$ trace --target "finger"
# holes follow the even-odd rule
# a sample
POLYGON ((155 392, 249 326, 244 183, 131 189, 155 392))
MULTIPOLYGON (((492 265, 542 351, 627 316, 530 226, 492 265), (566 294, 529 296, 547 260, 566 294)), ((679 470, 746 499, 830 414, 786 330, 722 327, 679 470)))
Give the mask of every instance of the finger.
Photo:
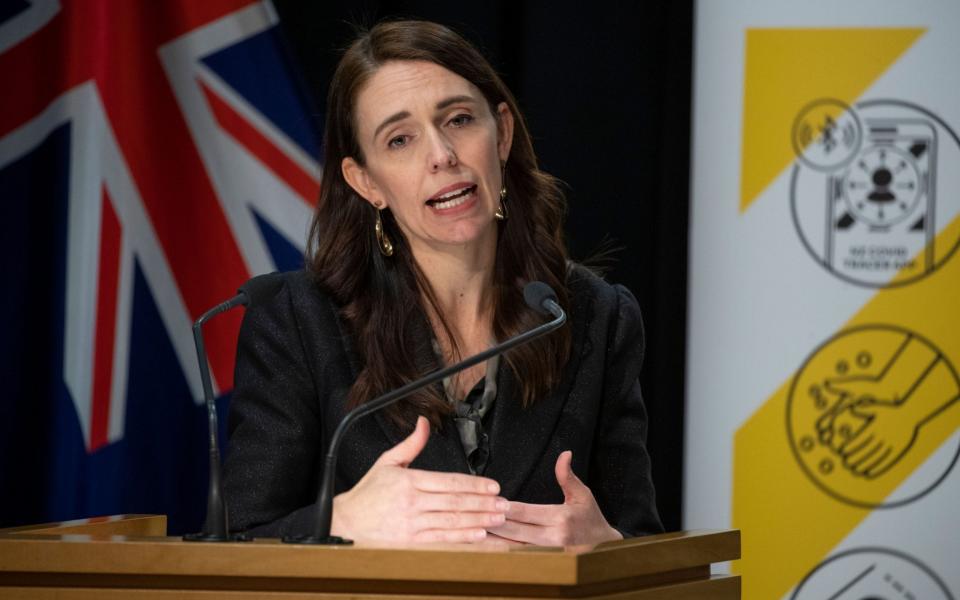
POLYGON ((474 543, 485 540, 487 536, 487 531, 481 527, 474 529, 462 529, 458 530, 438 529, 420 531, 413 535, 413 541, 418 542, 474 543))
POLYGON ((509 502, 502 497, 469 493, 418 493, 416 508, 425 511, 472 512, 507 513, 510 506, 509 502))
POLYGON ((840 446, 839 450, 841 454, 845 458, 869 446, 874 441, 874 437, 871 433, 865 437, 861 438, 858 432, 840 446))
POLYGON ((452 493, 469 493, 485 495, 495 495, 499 493, 500 487, 496 481, 488 478, 458 473, 446 473, 418 470, 412 470, 414 487, 420 491, 429 492, 452 493))
POLYGON ((558 483, 564 495, 565 503, 578 500, 583 496, 583 492, 586 487, 573 472, 571 465, 572 461, 572 451, 566 450, 559 455, 555 465, 555 475, 558 483))
POLYGON ((819 441, 825 445, 829 445, 834 435, 833 428, 833 415, 824 414, 818 419, 816 424, 819 441))
POLYGON ((874 478, 882 472, 881 468, 883 464, 890 455, 892 451, 891 447, 887 447, 866 465, 862 469, 864 475, 870 478, 874 478))
POLYGON ((839 445, 853 438, 861 431, 862 427, 854 430, 850 422, 843 422, 837 429, 837 434, 839 441, 839 445))
POLYGON ((551 528, 543 526, 517 522, 518 521, 508 520, 502 525, 494 528, 488 528, 489 532, 496 535, 513 541, 544 546, 552 546, 559 545, 551 536, 551 528))
POLYGON ((433 530, 486 529, 498 527, 506 521, 504 513, 462 512, 424 512, 414 517, 413 522, 415 529, 420 531, 433 530))
POLYGON ((824 388, 831 393, 842 396, 854 396, 854 390, 849 386, 848 382, 837 381, 828 379, 824 381, 824 388))
POLYGON ((860 474, 861 472, 860 466, 863 462, 868 460, 883 448, 883 441, 877 441, 877 442, 866 447, 859 451, 848 456, 844 463, 856 473, 860 474))
POLYGON ((869 379, 861 377, 852 377, 848 378, 828 379, 824 380, 824 388, 830 392, 839 395, 845 396, 851 399, 861 398, 870 395, 875 386, 869 379))
POLYGON ((509 520, 530 524, 543 525, 550 525, 559 521, 561 517, 562 505, 555 505, 533 504, 512 501, 509 504, 509 509, 506 514, 509 520))
POLYGON ((885 473, 894 466, 902 455, 898 455, 892 452, 892 448, 890 448, 891 452, 871 470, 870 477, 875 478, 885 473))
POLYGON ((863 403, 854 405, 850 407, 851 414, 865 421, 871 421, 878 411, 873 405, 877 404, 877 400, 870 398, 867 400, 862 400, 863 403))
POLYGON ((374 464, 381 465, 390 465, 406 467, 416 458, 423 449, 429 439, 430 433, 429 423, 425 417, 419 415, 414 430, 409 436, 389 450, 383 453, 374 464))
POLYGON ((831 412, 826 412, 817 419, 815 424, 816 428, 821 435, 821 436, 826 433, 832 432, 834 417, 835 415, 831 412))
POLYGON ((876 454, 883 446, 883 441, 877 439, 849 454, 845 458, 845 464, 851 468, 855 468, 865 460, 876 454))

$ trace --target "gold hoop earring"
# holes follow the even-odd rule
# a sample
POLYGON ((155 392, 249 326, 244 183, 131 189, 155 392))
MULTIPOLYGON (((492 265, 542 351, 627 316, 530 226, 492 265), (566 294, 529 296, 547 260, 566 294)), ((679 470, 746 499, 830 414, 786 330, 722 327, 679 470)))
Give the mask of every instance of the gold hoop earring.
POLYGON ((500 193, 500 200, 499 205, 494 214, 495 219, 501 221, 505 221, 508 217, 507 209, 505 203, 507 192, 505 184, 505 162, 503 168, 502 183, 500 193))
POLYGON ((392 256, 394 252, 394 248, 389 238, 383 229, 383 225, 381 217, 381 210, 378 209, 376 213, 375 229, 375 233, 379 249, 382 255, 386 257, 392 256))

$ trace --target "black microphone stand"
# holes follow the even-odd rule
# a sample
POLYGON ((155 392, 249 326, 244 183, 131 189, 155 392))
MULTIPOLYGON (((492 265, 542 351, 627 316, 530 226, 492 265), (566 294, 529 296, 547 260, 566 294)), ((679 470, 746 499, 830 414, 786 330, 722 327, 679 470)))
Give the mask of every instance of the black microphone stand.
POLYGON ((465 369, 560 328, 566 320, 566 315, 557 303, 551 289, 541 282, 532 282, 525 287, 524 296, 530 306, 539 312, 548 312, 553 315, 554 319, 507 341, 455 364, 438 370, 426 376, 380 396, 350 411, 340 423, 333 434, 325 460, 322 483, 317 503, 317 518, 315 532, 309 535, 286 536, 281 539, 286 543, 333 545, 350 545, 353 541, 330 534, 332 520, 334 479, 339 446, 347 430, 359 419, 396 402, 414 392, 465 369))
POLYGON ((203 324, 213 317, 238 306, 260 301, 280 287, 283 276, 277 272, 252 278, 239 289, 237 295, 207 311, 195 321, 192 328, 198 359, 208 420, 209 450, 209 481, 206 518, 201 532, 184 535, 182 539, 186 541, 214 542, 249 541, 251 537, 243 533, 230 534, 221 476, 221 460, 218 439, 218 420, 215 401, 202 331, 203 324))
POLYGON ((184 535, 182 539, 186 541, 218 542, 235 541, 248 541, 248 537, 242 534, 230 535, 225 503, 222 492, 221 467, 221 460, 218 441, 218 420, 215 401, 201 326, 210 318, 240 305, 246 305, 248 300, 246 293, 241 290, 236 296, 207 311, 195 321, 192 328, 198 359, 208 420, 209 438, 209 481, 206 518, 201 532, 184 535))

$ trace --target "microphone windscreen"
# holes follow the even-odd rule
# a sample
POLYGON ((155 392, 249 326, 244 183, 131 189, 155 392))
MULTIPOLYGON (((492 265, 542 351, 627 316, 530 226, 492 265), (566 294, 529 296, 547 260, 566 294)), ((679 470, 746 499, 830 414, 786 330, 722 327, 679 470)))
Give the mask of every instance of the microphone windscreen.
POLYGON ((526 304, 531 308, 544 315, 550 316, 550 311, 544 306, 544 302, 549 299, 557 303, 557 298, 553 289, 545 283, 540 281, 533 281, 525 285, 523 293, 526 304))
POLYGON ((238 292, 245 294, 247 297, 246 305, 253 305, 265 301, 278 292, 283 283, 283 273, 277 272, 265 274, 254 277, 248 281, 239 288, 238 292))

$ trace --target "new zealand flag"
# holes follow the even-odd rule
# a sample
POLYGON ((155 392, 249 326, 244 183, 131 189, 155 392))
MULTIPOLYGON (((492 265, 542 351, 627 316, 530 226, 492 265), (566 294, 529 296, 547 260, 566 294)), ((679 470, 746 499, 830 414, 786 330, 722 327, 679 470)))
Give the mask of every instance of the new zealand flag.
MULTIPOLYGON (((172 0, 144 2, 124 0, 3 0, 0 4, 0 327, 0 526, 126 512, 168 514, 171 533, 200 528, 207 477, 206 420, 190 325, 207 309, 230 296, 253 274, 299 267, 319 180, 317 133, 311 110, 284 48, 271 4, 246 0, 172 0)), ((214 382, 223 410, 231 382, 240 310, 213 320, 205 329, 214 382)))

